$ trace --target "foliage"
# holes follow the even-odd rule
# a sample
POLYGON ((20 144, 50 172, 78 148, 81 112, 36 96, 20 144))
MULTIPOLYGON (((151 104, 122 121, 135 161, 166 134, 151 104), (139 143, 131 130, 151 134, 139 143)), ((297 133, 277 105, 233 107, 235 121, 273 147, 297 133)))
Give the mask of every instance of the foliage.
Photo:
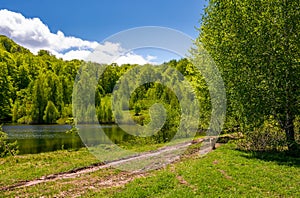
POLYGON ((54 123, 53 119, 43 119, 50 115, 44 113, 49 113, 46 109, 50 101, 52 102, 57 110, 58 111, 54 117, 59 118, 67 118, 73 116, 70 113, 70 108, 72 101, 73 83, 79 67, 82 62, 77 60, 65 61, 58 59, 45 50, 41 50, 38 55, 34 55, 24 48, 18 45, 11 40, 4 36, 0 36, 0 67, 1 71, 0 78, 0 101, 1 105, 0 116, 0 121, 10 121, 29 124, 32 123, 38 124, 49 123, 54 123))
POLYGON ((140 114, 141 110, 141 105, 138 103, 136 103, 134 107, 134 111, 136 117, 137 116, 140 114))
POLYGON ((44 114, 43 119, 46 123, 52 124, 56 123, 57 118, 59 117, 59 113, 57 109, 53 103, 52 101, 48 101, 44 114))
POLYGON ((99 122, 104 123, 112 123, 116 120, 114 120, 111 106, 111 98, 108 94, 107 96, 101 98, 101 102, 100 103, 96 109, 97 119, 98 117, 99 122))
POLYGON ((251 151, 282 151, 287 150, 287 144, 285 140, 285 135, 284 131, 280 128, 278 123, 273 119, 269 119, 264 122, 263 126, 253 130, 251 133, 246 134, 246 136, 242 139, 237 142, 237 147, 242 150, 251 151))
MULTIPOLYGON (((112 97, 116 86, 128 72, 141 66, 135 65, 102 65, 94 63, 75 60, 69 61, 65 61, 58 59, 48 51, 42 50, 35 56, 27 50, 18 45, 8 38, 1 36, 0 45, 0 65, 2 72, 0 75, 0 98, 2 105, 0 112, 0 121, 10 121, 25 124, 45 124, 64 123, 69 119, 73 117, 73 110, 76 114, 76 122, 89 123, 113 123, 122 115, 117 111, 114 112, 112 106, 112 97), (83 94, 85 97, 80 100, 75 100, 77 94, 83 94), (72 109, 73 105, 79 106, 81 108, 72 109), (76 87, 73 86, 76 79, 76 87), (77 73, 80 77, 76 78, 77 73), (95 87, 91 86, 92 83, 95 87)), ((194 89, 201 110, 200 115, 200 123, 199 127, 203 130, 207 129, 210 118, 210 104, 209 93, 205 81, 201 75, 188 59, 172 60, 161 65, 165 68, 162 72, 151 73, 146 69, 139 73, 135 73, 130 77, 132 82, 125 82, 120 85, 123 91, 120 95, 125 95, 128 90, 128 86, 134 84, 142 84, 132 94, 129 101, 123 101, 120 105, 120 109, 124 110, 126 109, 134 113, 131 118, 142 125, 150 124, 151 119, 149 111, 150 107, 156 103, 162 104, 166 110, 167 114, 167 120, 161 131, 155 135, 155 141, 160 142, 170 141, 179 128, 181 110, 186 108, 186 112, 191 112, 196 111, 189 105, 180 108, 179 102, 190 96, 185 96, 188 88, 175 84, 184 77, 194 89), (155 77, 170 82, 169 86, 177 90, 179 99, 170 87, 164 86, 158 83, 151 82, 143 84, 142 82, 149 77, 155 77), (175 71, 179 71, 183 77, 178 77, 175 71)), ((196 122, 198 118, 191 118, 188 122, 196 122)), ((185 137, 187 133, 179 135, 185 137)))
POLYGON ((286 133, 286 140, 290 150, 297 150, 295 140, 294 125, 295 117, 300 114, 299 101, 299 79, 300 69, 299 64, 300 56, 299 34, 300 26, 298 22, 300 18, 299 2, 295 1, 281 0, 244 1, 240 0, 211 0, 202 19, 202 25, 199 30, 200 34, 196 41, 196 46, 199 48, 204 47, 210 54, 221 71, 227 88, 227 98, 229 103, 227 116, 232 123, 238 123, 245 131, 251 131, 264 123, 266 117, 273 116, 280 126, 286 133))
POLYGON ((295 126, 295 138, 298 144, 300 144, 300 116, 296 116, 295 123, 294 122, 295 126))
POLYGON ((6 133, 2 131, 2 126, 0 126, 0 157, 10 156, 14 156, 14 155, 18 154, 19 150, 18 152, 18 146, 17 141, 13 142, 12 143, 8 142, 7 141, 8 138, 6 133))
POLYGON ((8 71, 7 64, 4 62, 0 62, 0 72, 1 70, 0 77, 0 85, 1 89, 0 96, 0 102, 1 106, 0 111, 0 119, 4 119, 8 117, 9 117, 11 105, 11 94, 12 88, 11 79, 9 75, 8 76, 8 71))
MULTIPOLYGON (((133 120, 141 125, 146 125, 153 119, 150 115, 149 110, 156 103, 162 104, 166 110, 167 114, 167 118, 162 130, 154 135, 156 142, 166 142, 171 140, 177 132, 181 118, 180 115, 182 108, 187 112, 193 112, 192 105, 188 104, 184 107, 180 107, 179 102, 189 97, 186 93, 187 89, 186 85, 182 86, 178 86, 177 82, 181 80, 175 71, 179 70, 184 76, 194 89, 201 105, 201 127, 207 130, 210 113, 210 106, 206 105, 208 92, 207 87, 203 78, 186 58, 178 61, 173 60, 160 66, 165 69, 159 72, 154 70, 150 72, 150 67, 134 65, 101 65, 93 63, 84 63, 78 72, 81 74, 76 83, 74 96, 81 95, 85 97, 73 97, 73 101, 77 108, 75 109, 77 117, 76 119, 77 123, 94 123, 98 121, 101 123, 113 123, 117 121, 126 124, 133 120), (143 83, 150 78, 157 78, 169 82, 168 86, 163 85, 155 82, 151 82, 143 83), (129 88, 134 86, 139 85, 130 95, 129 101, 121 99, 130 92, 129 88), (121 113, 124 111, 134 112, 130 116, 126 117, 121 113), (90 96, 96 89, 95 95, 95 99, 90 96), (173 89, 177 90, 178 96, 175 95, 173 89), (114 108, 112 108, 113 100, 118 102, 114 103, 114 108), (94 117, 93 111, 95 111, 96 117, 94 117), (99 78, 98 84, 95 80, 99 78), (95 103, 95 108, 92 107, 95 103)), ((196 122, 198 118, 195 118, 185 122, 196 122)), ((181 134, 182 138, 188 135, 187 133, 181 134)))

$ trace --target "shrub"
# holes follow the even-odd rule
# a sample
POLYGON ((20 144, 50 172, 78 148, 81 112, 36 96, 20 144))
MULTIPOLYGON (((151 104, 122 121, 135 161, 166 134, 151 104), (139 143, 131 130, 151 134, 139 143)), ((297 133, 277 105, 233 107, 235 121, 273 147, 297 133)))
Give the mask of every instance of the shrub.
POLYGON ((16 141, 12 143, 8 143, 7 141, 8 137, 6 133, 2 131, 2 126, 0 126, 0 157, 11 156, 9 155, 14 155, 18 154, 19 150, 18 149, 17 141, 16 141))
POLYGON ((141 110, 141 106, 138 102, 137 104, 135 104, 134 108, 135 116, 138 116, 140 114, 141 110))
POLYGON ((269 118, 271 119, 266 120, 262 126, 253 130, 253 131, 249 132, 245 134, 244 138, 238 141, 237 144, 238 149, 242 150, 253 151, 282 151, 287 149, 286 137, 284 132, 274 120, 275 119, 269 118))
POLYGON ((298 144, 300 144, 300 129, 299 131, 300 127, 300 117, 298 116, 297 115, 294 123, 295 129, 295 138, 298 144))

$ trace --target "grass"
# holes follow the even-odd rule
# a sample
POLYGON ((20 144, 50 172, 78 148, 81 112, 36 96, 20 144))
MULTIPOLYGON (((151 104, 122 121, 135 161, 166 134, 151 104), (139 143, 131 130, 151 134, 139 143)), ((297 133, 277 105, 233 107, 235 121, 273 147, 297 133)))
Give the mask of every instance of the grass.
MULTIPOLYGON (((21 181, 24 181, 36 179, 46 175, 68 171, 78 168, 88 166, 100 162, 93 154, 91 154, 87 148, 80 148, 82 149, 69 151, 67 150, 62 150, 53 152, 49 152, 37 154, 30 154, 13 156, 2 158, 0 158, 0 187, 11 185, 21 181)), ((148 144, 144 142, 140 142, 140 143, 124 145, 123 150, 128 149, 134 152, 143 152, 158 149, 164 146, 164 144, 148 144)), ((119 150, 112 148, 117 145, 102 145, 103 148, 99 151, 107 151, 102 153, 101 154, 102 159, 118 159, 123 156, 122 153, 115 153, 119 150)), ((173 142, 187 141, 189 139, 180 139, 173 142)))
POLYGON ((4 158, 0 158, 0 186, 4 186, 13 184, 22 181, 35 179, 45 175, 67 171, 71 170, 75 168, 87 166, 92 164, 98 162, 98 160, 84 148, 77 151, 71 151, 63 150, 59 151, 36 154, 31 154, 15 156, 12 156, 4 158))
POLYGON ((257 158, 257 154, 247 153, 235 150, 233 145, 226 145, 203 157, 199 157, 191 159, 186 159, 163 170, 154 172, 151 177, 137 179, 123 187, 97 192, 99 193, 90 192, 84 196, 123 197, 300 197, 300 159, 288 158, 282 155, 272 154, 262 154, 269 157, 261 158, 257 158))
MULTIPOLYGON (((195 155, 189 156, 174 164, 169 165, 165 168, 160 170, 150 172, 136 178, 124 185, 100 185, 105 178, 109 181, 115 178, 123 178, 130 177, 129 173, 123 172, 113 169, 105 169, 83 175, 77 178, 60 180, 52 182, 39 184, 35 186, 17 189, 3 192, 3 196, 35 197, 46 196, 70 197, 80 195, 83 197, 300 197, 300 159, 288 157, 282 154, 262 153, 247 153, 235 150, 235 145, 231 144, 227 144, 208 154, 203 156, 195 155)), ((68 167, 74 166, 80 156, 87 157, 87 150, 81 150, 73 153, 68 159, 76 160, 72 163, 68 167)), ((45 170, 45 164, 38 164, 41 162, 50 163, 43 159, 45 156, 36 157, 37 166, 45 170)), ((68 155, 66 150, 61 153, 66 152, 64 156, 52 155, 50 156, 58 158, 50 160, 58 162, 52 164, 53 166, 68 155)), ((1 182, 8 178, 15 178, 8 174, 1 173, 1 182)), ((26 165, 28 172, 36 172, 33 167, 26 165)), ((96 160, 92 158, 86 158, 88 162, 80 162, 87 164, 96 160)), ((56 172, 58 167, 53 168, 47 172, 56 172)), ((9 165, 5 165, 5 171, 9 165)), ((22 167, 17 168, 20 171, 22 167)), ((3 164, 0 165, 2 170, 3 164)), ((13 159, 8 158, 4 160, 13 159)))

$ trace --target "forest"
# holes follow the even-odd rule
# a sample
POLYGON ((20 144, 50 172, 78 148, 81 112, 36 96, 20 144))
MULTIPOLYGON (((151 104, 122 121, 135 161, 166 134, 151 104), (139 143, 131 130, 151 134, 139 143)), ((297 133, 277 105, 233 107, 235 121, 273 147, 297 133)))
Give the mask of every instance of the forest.
MULTIPOLYGON (((77 121, 85 123, 96 122, 108 124, 115 123, 115 117, 119 115, 117 111, 114 116, 111 101, 115 85, 126 72, 131 71, 135 68, 146 68, 146 66, 134 65, 125 64, 120 66, 116 64, 104 65, 76 60, 66 61, 57 58, 44 49, 40 51, 35 55, 5 36, 0 36, 0 43, 1 74, 0 78, 1 88, 0 98, 2 106, 0 113, 0 118, 1 122, 9 122, 23 124, 64 124, 72 122, 73 118, 72 101, 74 82, 78 73, 87 77, 77 80, 81 91, 85 91, 90 89, 90 84, 83 81, 99 75, 97 85, 92 91, 96 94, 92 101, 95 108, 95 113, 91 105, 85 106, 77 116, 77 121), (96 115, 97 120, 89 120, 91 113, 96 115)), ((181 117, 181 108, 179 104, 179 98, 174 94, 170 88, 161 84, 153 82, 142 84, 132 93, 128 104, 121 104, 121 109, 128 109, 130 112, 134 121, 141 125, 145 125, 151 121, 148 110, 154 103, 162 103, 167 112, 167 119, 162 129, 163 139, 169 139, 176 133, 181 117)), ((186 89, 191 87, 178 86, 176 80, 172 80, 176 70, 182 74, 181 78, 187 79, 191 85, 198 99, 201 110, 199 120, 194 120, 195 122, 199 121, 199 130, 207 129, 210 116, 210 104, 209 93, 204 79, 187 58, 179 60, 172 60, 162 65, 166 68, 157 74, 161 78, 171 80, 170 86, 177 87, 177 95, 183 96, 186 95, 186 89)), ((141 82, 151 75, 147 68, 138 73, 133 74, 133 79, 121 84, 123 91, 128 89, 129 83, 133 84, 141 82)), ((189 111, 194 111, 191 106, 189 111)), ((119 92, 119 96, 124 94, 119 92)), ((87 98, 92 94, 87 94, 87 98)))
POLYGON ((2 122, 15 122, 25 124, 31 124, 54 123, 60 118, 67 118, 72 116, 71 102, 72 100, 72 84, 73 82, 81 62, 76 60, 67 62, 56 58, 48 53, 47 51, 41 50, 37 55, 33 55, 30 51, 18 45, 8 38, 1 35, 0 40, 1 75, 0 79, 1 87, 1 101, 2 107, 0 111, 0 118, 2 122))

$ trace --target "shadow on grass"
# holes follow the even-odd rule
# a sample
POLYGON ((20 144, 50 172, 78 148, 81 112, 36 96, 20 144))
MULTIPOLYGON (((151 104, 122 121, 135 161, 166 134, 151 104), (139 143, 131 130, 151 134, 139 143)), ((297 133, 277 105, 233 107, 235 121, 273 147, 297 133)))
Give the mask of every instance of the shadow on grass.
POLYGON ((300 157, 296 157, 290 156, 285 152, 258 152, 250 151, 252 152, 242 151, 243 152, 242 156, 249 159, 259 159, 259 160, 276 162, 278 165, 282 165, 291 166, 300 167, 300 157))

